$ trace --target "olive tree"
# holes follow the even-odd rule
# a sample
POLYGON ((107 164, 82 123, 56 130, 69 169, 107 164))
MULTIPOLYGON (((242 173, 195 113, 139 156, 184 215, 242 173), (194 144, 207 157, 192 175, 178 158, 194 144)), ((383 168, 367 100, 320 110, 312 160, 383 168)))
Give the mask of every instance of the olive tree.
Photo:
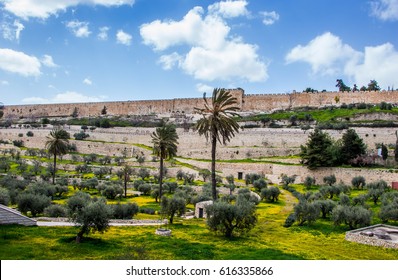
POLYGON ((234 234, 241 235, 249 231, 256 225, 257 221, 257 216, 256 211, 255 204, 251 202, 245 197, 239 194, 237 200, 235 204, 230 204, 226 202, 222 201, 218 201, 206 207, 207 219, 207 225, 211 231, 222 234, 226 237, 229 238, 233 237, 234 234))

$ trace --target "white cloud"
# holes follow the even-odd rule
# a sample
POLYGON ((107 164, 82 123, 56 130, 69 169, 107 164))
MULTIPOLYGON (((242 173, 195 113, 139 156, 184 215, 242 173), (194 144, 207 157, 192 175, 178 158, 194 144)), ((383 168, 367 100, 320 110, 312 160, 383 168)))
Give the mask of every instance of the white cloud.
MULTIPOLYGON (((206 16, 203 7, 195 7, 186 14, 181 21, 163 21, 157 20, 150 23, 144 24, 140 27, 140 33, 143 39, 144 44, 151 46, 157 51, 163 51, 175 46, 184 45, 188 46, 189 50, 184 54, 175 52, 161 56, 159 61, 162 65, 164 69, 170 69, 177 66, 187 73, 198 79, 210 81, 217 79, 224 80, 229 80, 235 78, 245 79, 251 81, 262 81, 267 79, 267 65, 257 56, 257 46, 244 43, 242 39, 229 36, 230 28, 225 21, 214 12, 217 9, 212 5, 213 14, 209 12, 206 16)), ((247 2, 245 1, 233 1, 236 2, 247 2)))
POLYGON ((23 76, 39 76, 41 73, 40 69, 41 65, 40 61, 34 56, 30 56, 22 52, 15 51, 10 49, 0 49, 0 69, 10 72, 19 74, 23 76))
POLYGON ((26 104, 39 104, 60 103, 77 103, 94 102, 98 102, 105 101, 107 97, 103 96, 87 96, 76 92, 70 91, 66 91, 68 92, 58 94, 53 97, 48 99, 39 97, 30 97, 22 99, 22 102, 26 104))
POLYGON ((9 82, 5 80, 1 80, 3 81, 0 81, 0 84, 4 86, 8 86, 9 84, 9 82))
POLYGON ((371 14, 376 17, 380 18, 382 20, 398 20, 398 0, 378 0, 376 1, 372 1, 371 4, 371 14))
POLYGON ((126 33, 122 30, 119 30, 116 35, 117 43, 122 44, 128 46, 130 46, 131 45, 132 37, 130 34, 126 33))
POLYGON ((104 41, 108 39, 108 32, 110 28, 105 26, 106 27, 102 27, 98 30, 100 30, 99 35, 98 33, 97 37, 99 40, 103 40, 104 41))
POLYGON ((272 25, 277 21, 278 21, 280 17, 279 14, 274 11, 270 12, 264 11, 259 14, 263 16, 263 23, 266 25, 272 25))
POLYGON ((207 93, 209 94, 213 92, 214 88, 206 84, 201 83, 197 83, 199 84, 196 84, 196 88, 198 92, 203 93, 207 93))
POLYGON ((82 22, 75 20, 71 21, 66 23, 66 27, 69 28, 72 33, 77 37, 81 38, 88 37, 91 33, 88 26, 90 24, 87 22, 82 22))
POLYGON ((52 15, 56 15, 60 12, 64 11, 68 8, 83 4, 88 5, 100 5, 108 7, 113 6, 130 5, 134 4, 135 0, 0 0, 0 3, 4 3, 4 9, 9 12, 21 18, 26 19, 32 17, 45 19, 52 15))
POLYGON ((235 1, 228 0, 226 1, 218 2, 213 4, 208 7, 209 14, 218 15, 219 15, 225 18, 230 18, 249 15, 249 11, 245 8, 248 4, 249 3, 245 0, 241 0, 235 1))
POLYGON ((345 73, 353 78, 358 85, 367 85, 370 80, 376 80, 382 88, 386 88, 390 86, 398 87, 398 76, 396 75, 398 72, 398 53, 392 44, 387 43, 382 45, 371 47, 366 47, 364 52, 360 59, 347 64, 345 68, 345 73))
POLYGON ((52 56, 48 55, 44 55, 41 61, 43 65, 47 66, 45 67, 54 68, 59 66, 55 64, 53 60, 52 56))
POLYGON ((395 74, 398 73, 398 53, 390 42, 377 46, 366 46, 363 52, 354 49, 350 46, 343 43, 340 38, 330 33, 326 33, 312 40, 305 46, 298 45, 289 52, 286 57, 287 63, 300 62, 305 62, 311 65, 314 74, 345 75, 351 80, 359 86, 366 85, 373 79, 377 80, 381 87, 385 88, 398 85, 398 76, 395 74))
POLYGON ((83 81, 84 84, 88 85, 92 85, 92 82, 89 78, 85 78, 83 81))
POLYGON ((2 32, 3 38, 9 40, 13 41, 14 40, 19 41, 21 32, 25 28, 24 25, 17 20, 16 21, 15 19, 13 24, 3 21, 0 27, 0 29, 2 32))
POLYGON ((328 32, 313 39, 306 46, 299 45, 293 48, 285 57, 287 63, 300 62, 305 62, 310 64, 314 74, 332 75, 339 71, 344 63, 349 60, 357 59, 360 54, 351 47, 349 45, 343 44, 340 38, 328 32))
POLYGON ((165 70, 169 70, 173 68, 174 68, 175 65, 181 65, 181 63, 183 59, 184 58, 177 53, 175 52, 169 55, 162 55, 159 60, 159 63, 162 64, 163 69, 165 70))

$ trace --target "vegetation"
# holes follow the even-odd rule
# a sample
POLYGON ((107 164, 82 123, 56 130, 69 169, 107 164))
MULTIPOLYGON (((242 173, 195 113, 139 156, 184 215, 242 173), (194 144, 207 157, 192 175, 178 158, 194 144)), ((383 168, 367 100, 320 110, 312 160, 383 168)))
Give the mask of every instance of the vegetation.
POLYGON ((212 161, 211 166, 211 180, 213 201, 217 200, 216 185, 217 187, 216 176, 216 150, 217 142, 225 145, 234 135, 239 130, 239 125, 234 117, 238 115, 239 107, 237 107, 237 99, 224 89, 214 89, 210 104, 207 98, 206 100, 206 95, 203 96, 204 104, 204 109, 195 108, 196 112, 202 115, 202 118, 197 122, 196 127, 200 135, 205 135, 206 139, 210 138, 211 146, 211 157, 212 161))
POLYGON ((62 129, 56 128, 50 132, 50 136, 47 137, 47 140, 45 145, 48 150, 48 152, 52 154, 54 159, 53 164, 53 184, 55 184, 56 162, 57 156, 66 154, 68 150, 68 145, 69 133, 62 129))

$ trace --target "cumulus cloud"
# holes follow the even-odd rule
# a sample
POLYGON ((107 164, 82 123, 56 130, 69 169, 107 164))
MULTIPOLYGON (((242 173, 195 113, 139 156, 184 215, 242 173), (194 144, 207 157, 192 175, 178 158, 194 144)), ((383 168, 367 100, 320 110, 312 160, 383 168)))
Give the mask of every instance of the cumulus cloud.
POLYGON ((189 50, 184 53, 173 52, 170 54, 165 54, 161 56, 159 61, 163 68, 168 70, 177 67, 198 79, 212 81, 217 79, 224 80, 230 80, 234 78, 238 78, 253 81, 263 81, 267 79, 267 65, 261 60, 257 54, 257 46, 245 43, 241 38, 235 38, 229 35, 231 29, 223 17, 235 15, 243 15, 243 9, 233 8, 236 3, 245 6, 247 1, 228 1, 216 3, 208 7, 208 13, 201 7, 196 7, 190 10, 180 21, 168 20, 163 21, 157 20, 150 23, 144 24, 140 27, 140 33, 145 45, 152 46, 155 51, 165 51, 170 48, 178 46, 187 46, 189 50))
POLYGON ((81 38, 88 37, 91 33, 88 26, 90 24, 87 22, 81 22, 77 20, 74 20, 66 23, 66 27, 77 37, 81 38))
POLYGON ((108 39, 108 32, 110 28, 105 26, 106 27, 102 27, 98 30, 100 31, 98 35, 97 36, 98 39, 104 41, 108 39))
POLYGON ((24 76, 38 76, 42 73, 40 70, 41 66, 40 60, 34 56, 30 56, 22 52, 15 51, 10 49, 0 49, 0 69, 9 72, 18 74, 24 76))
POLYGON ((9 23, 5 21, 1 23, 0 29, 2 32, 3 38, 7 40, 13 41, 14 40, 19 41, 21 32, 25 28, 24 25, 17 20, 14 20, 13 24, 9 23))
POLYGON ((311 65, 313 74, 330 75, 345 75, 355 83, 359 85, 367 85, 369 81, 375 79, 383 87, 393 86, 398 84, 398 78, 396 74, 398 71, 398 53, 390 42, 377 46, 368 46, 362 51, 354 50, 351 46, 344 44, 340 38, 330 33, 326 33, 311 40, 307 45, 303 46, 299 45, 293 48, 286 56, 286 63, 301 62, 305 62, 311 65))
POLYGON ((343 44, 340 38, 328 32, 313 39, 306 46, 299 45, 293 48, 287 55, 285 59, 287 63, 300 62, 305 62, 310 64, 314 74, 332 75, 339 71, 341 64, 348 60, 354 59, 358 57, 359 53, 349 46, 350 45, 343 44))
POLYGON ((64 11, 68 8, 83 4, 88 5, 99 5, 108 7, 113 6, 129 5, 133 5, 135 1, 133 0, 0 0, 0 3, 4 3, 4 9, 9 12, 21 18, 26 19, 33 17, 34 18, 40 18, 45 19, 52 15, 56 15, 60 12, 64 11))
POLYGON ((48 55, 44 55, 41 61, 43 65, 47 67, 52 68, 58 67, 59 66, 55 64, 53 60, 52 56, 48 55))
POLYGON ((264 12, 260 12, 260 14, 263 18, 263 23, 266 25, 272 25, 277 21, 278 21, 280 17, 279 14, 274 11, 271 12, 263 11, 264 12))
POLYGON ((83 95, 83 94, 72 91, 66 91, 68 92, 58 94, 51 98, 34 97, 30 97, 22 99, 22 102, 26 104, 39 104, 60 103, 79 103, 94 102, 98 102, 105 101, 107 97, 105 96, 91 96, 83 95))
POLYGON ((217 15, 221 16, 225 18, 232 18, 241 16, 245 16, 249 15, 249 11, 245 8, 248 4, 249 3, 245 0, 233 1, 228 0, 226 1, 218 2, 213 4, 208 7, 209 14, 217 15))
POLYGON ((389 86, 393 86, 397 87, 398 83, 398 76, 395 74, 398 73, 398 54, 393 45, 389 43, 386 43, 378 46, 372 46, 366 47, 364 52, 362 55, 360 60, 349 63, 348 62, 345 68, 345 73, 353 78, 358 85, 367 85, 370 80, 377 80, 380 86, 386 88, 389 86))
POLYGON ((122 44, 128 46, 130 46, 131 45, 132 37, 131 35, 127 33, 122 30, 119 30, 116 35, 117 43, 122 44))
POLYGON ((398 20, 398 0, 379 0, 375 1, 371 1, 371 14, 372 15, 382 20, 398 20))

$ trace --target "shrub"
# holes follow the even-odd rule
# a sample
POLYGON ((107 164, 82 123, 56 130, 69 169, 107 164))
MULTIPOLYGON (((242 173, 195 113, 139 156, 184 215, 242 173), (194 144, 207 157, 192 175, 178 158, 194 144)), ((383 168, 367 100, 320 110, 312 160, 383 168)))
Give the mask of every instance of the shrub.
POLYGON ((334 174, 331 175, 327 176, 326 175, 323 179, 324 183, 330 186, 331 186, 336 183, 336 178, 334 174))
POLYGON ((73 135, 75 138, 75 140, 84 140, 90 136, 91 135, 87 134, 83 131, 82 131, 78 133, 76 133, 73 135))
POLYGON ((148 214, 153 215, 154 215, 156 211, 154 209, 150 208, 140 207, 139 209, 140 213, 148 214))
POLYGON ((149 195, 149 194, 151 191, 151 185, 149 184, 141 184, 138 188, 138 192, 139 190, 142 194, 143 192, 143 195, 149 195))
POLYGON ((279 188, 272 186, 269 188, 265 188, 261 190, 261 198, 264 199, 264 198, 269 202, 273 202, 278 201, 278 198, 281 192, 280 192, 279 188))
POLYGON ((56 217, 54 218, 61 217, 66 217, 67 215, 67 209, 63 206, 58 204, 54 204, 49 206, 44 209, 44 214, 49 217, 56 217))
POLYGON ((131 203, 123 204, 117 203, 119 204, 112 205, 113 213, 113 217, 116 219, 131 219, 139 212, 139 208, 137 204, 135 203, 131 203))
POLYGON ((368 191, 368 196, 371 198, 375 205, 376 205, 379 199, 388 188, 388 187, 387 183, 383 180, 378 180, 380 181, 370 183, 367 185, 368 191))
POLYGON ((55 195, 56 191, 56 187, 53 185, 46 182, 43 182, 39 183, 33 183, 29 185, 28 186, 27 191, 34 194, 39 195, 44 195, 51 198, 55 195))
POLYGON ((114 199, 123 195, 123 189, 120 185, 110 184, 108 185, 106 185, 104 189, 100 193, 108 199, 114 199))
POLYGON ((253 182, 253 186, 256 190, 256 191, 260 192, 263 190, 261 189, 267 188, 267 183, 263 178, 259 178, 261 179, 258 179, 253 182))
POLYGON ((385 193, 383 194, 381 199, 382 203, 379 214, 380 219, 385 223, 389 221, 390 220, 394 221, 398 221, 398 192, 394 191, 395 192, 385 193))
POLYGON ((69 211, 69 213, 73 215, 75 213, 83 209, 85 205, 89 204, 88 203, 91 199, 90 195, 84 192, 79 191, 77 192, 67 200, 67 207, 69 211))
POLYGON ((38 214, 43 213, 44 209, 51 204, 51 199, 48 197, 44 195, 39 195, 31 193, 21 193, 17 198, 18 209, 23 213, 26 214, 30 211, 33 217, 34 217, 38 214))
POLYGON ((284 187, 288 187, 291 184, 295 182, 296 177, 295 175, 288 177, 290 176, 284 175, 282 177, 282 183, 284 187))
POLYGON ((294 213, 291 213, 286 219, 283 226, 285 227, 289 227, 293 225, 296 220, 294 213))
POLYGON ((343 223, 349 226, 350 229, 354 229, 358 227, 362 227, 370 225, 372 214, 371 210, 368 210, 361 206, 355 206, 339 205, 333 209, 332 214, 332 219, 335 225, 339 225, 343 223))
POLYGON ((17 147, 23 147, 24 145, 24 141, 22 140, 13 140, 13 145, 17 147))
POLYGON ((307 176, 304 181, 304 183, 303 183, 305 187, 307 190, 311 188, 311 185, 312 187, 315 183, 316 182, 315 177, 313 177, 307 176))
POLYGON ((218 232, 224 235, 225 237, 230 238, 235 234, 240 235, 244 234, 249 231, 255 226, 257 222, 257 218, 255 204, 250 202, 245 199, 237 199, 237 202, 233 205, 225 202, 217 201, 211 205, 206 206, 207 220, 207 225, 211 231, 218 232))
POLYGON ((170 220, 169 221, 172 225, 175 214, 177 214, 180 216, 184 214, 186 210, 185 199, 181 198, 177 196, 173 196, 172 198, 169 198, 165 196, 164 195, 161 199, 161 215, 166 217, 170 220))
POLYGON ((34 135, 35 134, 31 131, 28 131, 26 134, 27 137, 33 137, 34 135))
POLYGON ((302 225, 306 223, 306 222, 310 224, 314 222, 319 216, 320 212, 320 208, 314 203, 309 203, 308 201, 304 200, 300 200, 300 202, 294 206, 294 215, 298 224, 298 225, 302 225))
POLYGON ((0 204, 2 204, 6 206, 8 206, 9 203, 11 199, 9 191, 6 188, 0 187, 0 204))
POLYGON ((319 208, 322 215, 322 218, 326 218, 328 214, 329 215, 330 215, 336 205, 337 204, 333 201, 328 199, 326 200, 318 200, 313 203, 319 208))

